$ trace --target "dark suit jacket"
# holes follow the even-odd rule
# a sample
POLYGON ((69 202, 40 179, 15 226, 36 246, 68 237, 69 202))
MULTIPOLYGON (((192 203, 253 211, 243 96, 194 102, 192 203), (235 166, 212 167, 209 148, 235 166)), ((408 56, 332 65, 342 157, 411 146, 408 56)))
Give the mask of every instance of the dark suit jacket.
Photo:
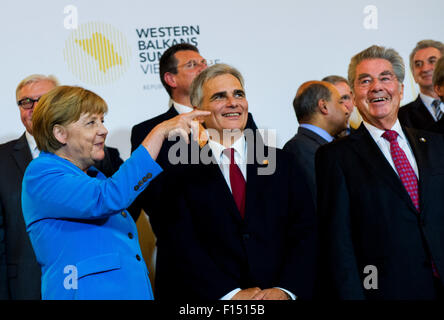
POLYGON ((400 122, 402 126, 423 130, 429 130, 431 126, 435 124, 435 120, 434 119, 422 101, 419 95, 418 95, 417 99, 405 105, 399 109, 398 117, 400 122))
POLYGON ((318 210, 320 227, 321 259, 322 273, 324 277, 320 282, 320 292, 325 293, 327 298, 354 299, 435 299, 431 261, 432 257, 439 273, 444 276, 444 196, 444 137, 434 133, 407 128, 403 128, 414 154, 419 170, 419 192, 421 213, 417 212, 401 181, 372 138, 363 124, 356 133, 347 137, 320 147, 316 155, 316 165, 318 196, 318 210), (377 290, 364 288, 363 283, 367 275, 363 269, 368 265, 377 266, 377 290))
MULTIPOLYGON (((142 142, 151 130, 157 125, 178 115, 176 110, 172 105, 166 112, 151 119, 145 121, 134 126, 131 133, 131 152, 133 152, 142 142)), ((156 160, 156 161, 165 171, 172 165, 168 159, 168 153, 171 147, 178 141, 179 137, 175 137, 172 141, 166 139, 163 144, 156 160)), ((143 197, 143 192, 128 209, 134 219, 136 222, 140 214, 141 206, 139 198, 143 197)), ((248 116, 246 127, 253 130, 258 129, 250 112, 248 116)), ((179 156, 178 151, 175 155, 179 156)))
MULTIPOLYGON (((41 286, 40 282, 41 270, 36 260, 34 252, 27 233, 22 213, 21 200, 22 180, 25 169, 33 159, 24 133, 19 139, 0 145, 0 261, 0 299, 41 299, 41 286)), ((117 150, 113 148, 105 148, 105 159, 97 164, 97 167, 102 169, 109 175, 116 171, 122 161, 117 150)))
POLYGON ((315 154, 318 148, 322 145, 326 144, 328 140, 326 140, 314 132, 310 130, 303 127, 299 127, 296 135, 290 140, 285 144, 283 150, 290 152, 294 154, 296 159, 296 165, 300 166, 302 170, 307 176, 309 184, 310 189, 314 199, 316 199, 316 189, 315 164, 315 154))
POLYGON ((0 219, 3 219, 3 225, 0 225, 0 298, 5 299, 40 299, 40 278, 41 274, 40 267, 36 260, 33 249, 26 231, 25 225, 22 213, 21 200, 22 179, 26 168, 32 158, 25 134, 18 139, 0 145, 0 219))
MULTIPOLYGON (((185 164, 172 166, 153 181, 147 194, 143 199, 143 209, 150 214, 150 221, 157 238, 158 252, 157 256, 155 298, 166 301, 182 299, 203 300, 217 300, 236 288, 244 289, 257 286, 261 288, 280 287, 289 290, 302 299, 311 298, 314 279, 315 245, 315 225, 314 208, 304 176, 295 165, 291 155, 280 150, 265 148, 268 152, 276 150, 276 160, 276 172, 271 175, 258 175, 258 168, 263 167, 261 160, 247 165, 246 209, 245 218, 241 218, 229 188, 217 163, 204 164, 201 159, 198 164, 185 164)), ((201 154, 212 156, 208 144, 202 149, 201 154)), ((248 155, 254 155, 254 150, 248 155)))

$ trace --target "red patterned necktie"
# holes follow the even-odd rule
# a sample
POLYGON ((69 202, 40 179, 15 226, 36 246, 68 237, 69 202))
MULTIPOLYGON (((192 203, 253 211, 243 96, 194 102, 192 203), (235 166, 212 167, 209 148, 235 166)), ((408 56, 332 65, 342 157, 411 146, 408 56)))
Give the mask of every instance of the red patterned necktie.
POLYGON ((390 152, 397 171, 400 178, 414 205, 418 212, 420 212, 419 202, 418 181, 417 177, 404 152, 400 147, 397 141, 398 133, 392 130, 386 130, 382 136, 382 137, 390 142, 390 152))
MULTIPOLYGON (((406 156, 404 152, 400 147, 397 141, 398 133, 392 130, 386 130, 382 136, 382 137, 390 142, 390 152, 399 176, 413 203, 418 212, 420 212, 419 202, 418 181, 417 177, 406 156)), ((433 261, 431 261, 434 276, 439 278, 435 265, 433 261)))
POLYGON ((241 217, 244 218, 245 210, 246 188, 246 182, 244 177, 240 169, 236 163, 234 157, 234 148, 228 148, 223 151, 228 157, 229 152, 230 159, 230 163, 229 172, 231 188, 233 197, 238 208, 240 213, 241 217))

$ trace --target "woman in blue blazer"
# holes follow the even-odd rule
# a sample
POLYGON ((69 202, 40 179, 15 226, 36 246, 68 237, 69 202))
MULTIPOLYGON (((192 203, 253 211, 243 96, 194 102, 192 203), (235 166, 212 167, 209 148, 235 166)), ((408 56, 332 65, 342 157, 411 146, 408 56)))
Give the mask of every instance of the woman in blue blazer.
POLYGON ((41 152, 39 157, 32 161, 25 172, 22 195, 23 212, 29 235, 38 261, 42 269, 42 299, 153 299, 147 268, 144 262, 138 240, 136 225, 126 209, 145 188, 162 170, 155 160, 165 137, 172 131, 177 131, 187 139, 192 119, 209 114, 198 110, 174 118, 160 124, 150 132, 141 145, 113 176, 108 179, 94 167, 94 161, 104 159, 103 150, 107 131, 103 124, 103 118, 108 106, 101 98, 92 92, 79 87, 59 86, 42 96, 33 113, 33 135, 41 152))

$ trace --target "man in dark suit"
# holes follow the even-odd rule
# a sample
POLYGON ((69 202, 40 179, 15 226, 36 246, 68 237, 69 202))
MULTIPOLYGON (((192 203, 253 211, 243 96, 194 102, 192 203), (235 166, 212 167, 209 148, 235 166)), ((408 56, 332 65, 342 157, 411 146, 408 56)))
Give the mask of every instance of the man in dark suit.
POLYGON ((293 102, 293 106, 299 123, 298 132, 293 138, 286 143, 283 149, 294 154, 296 159, 296 164, 301 167, 309 179, 309 186, 314 198, 316 198, 315 170, 314 163, 316 150, 322 145, 332 141, 334 136, 345 130, 348 125, 349 111, 341 101, 341 97, 335 86, 328 82, 322 81, 310 81, 301 85, 298 90, 293 102))
POLYGON ((430 40, 421 40, 416 46, 410 55, 410 66, 415 82, 419 85, 420 92, 417 99, 401 107, 399 111, 399 120, 402 125, 413 128, 426 130, 430 130, 430 127, 434 125, 436 121, 440 120, 442 112, 444 109, 444 104, 440 102, 439 98, 434 91, 432 83, 432 77, 436 62, 444 53, 444 44, 438 41, 430 40), (441 110, 440 115, 438 110, 441 110))
POLYGON ((172 166, 154 181, 148 197, 144 198, 144 209, 149 213, 151 222, 158 241, 155 296, 157 300, 167 301, 185 299, 211 300, 224 299, 268 299, 311 298, 314 280, 315 244, 315 228, 314 205, 311 200, 305 177, 293 163, 292 155, 277 149, 264 146, 262 140, 251 130, 245 130, 248 116, 248 103, 246 99, 242 77, 238 71, 226 65, 217 64, 203 71, 194 80, 191 91, 191 103, 203 110, 208 110, 213 113, 204 119, 209 142, 201 148, 196 143, 180 149, 187 154, 188 162, 172 166))
MULTIPOLYGON (((0 299, 41 299, 41 287, 40 282, 41 272, 28 236, 23 218, 21 204, 21 191, 23 175, 26 168, 33 158, 38 157, 39 151, 32 135, 32 124, 31 119, 34 107, 41 96, 49 91, 59 84, 57 79, 53 76, 38 75, 34 74, 27 77, 18 84, 16 91, 16 100, 19 108, 21 120, 27 131, 19 138, 0 145, 0 205, 0 299)), ((97 163, 96 167, 109 176, 115 172, 123 161, 121 160, 117 149, 105 147, 105 159, 97 163)))
POLYGON ((320 270, 319 293, 328 299, 361 299, 408 300, 443 298, 444 252, 441 247, 444 242, 444 199, 441 194, 444 189, 444 137, 434 133, 407 128, 400 125, 397 115, 403 92, 404 66, 402 59, 395 50, 376 46, 372 46, 354 56, 349 65, 349 81, 352 86, 354 101, 364 121, 356 133, 319 148, 316 157, 320 246, 320 270))
POLYGON ((0 215, 3 220, 2 230, 3 236, 0 243, 0 252, 2 256, 0 270, 0 293, 2 299, 40 299, 40 280, 41 272, 26 230, 21 207, 21 184, 26 167, 33 158, 37 157, 39 153, 32 134, 32 124, 31 119, 34 106, 39 98, 58 84, 57 79, 52 76, 32 75, 19 82, 16 92, 16 98, 19 108, 21 119, 26 131, 19 139, 8 142, 0 146, 0 176, 2 177, 0 185, 0 215))
MULTIPOLYGON (((207 62, 200 54, 198 48, 193 45, 186 43, 182 43, 169 47, 162 55, 159 62, 159 75, 162 83, 169 95, 172 103, 168 110, 164 113, 135 125, 132 129, 131 136, 131 151, 133 152, 140 144, 146 136, 155 126, 164 121, 172 118, 179 114, 192 111, 193 107, 190 101, 190 85, 194 78, 203 70, 207 68, 207 62)), ((156 160, 162 167, 165 171, 170 165, 168 158, 168 154, 170 147, 178 141, 174 139, 165 141, 156 160)), ((129 209, 136 222, 141 209, 138 198, 129 209)), ((247 128, 257 129, 256 125, 251 115, 249 115, 247 128)), ((143 198, 143 194, 138 197, 143 198)))

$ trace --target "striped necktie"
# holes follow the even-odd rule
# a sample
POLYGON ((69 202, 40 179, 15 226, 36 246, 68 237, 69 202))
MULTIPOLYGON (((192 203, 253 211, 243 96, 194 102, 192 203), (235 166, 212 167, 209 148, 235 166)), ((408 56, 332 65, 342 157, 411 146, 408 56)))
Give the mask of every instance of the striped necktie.
POLYGON ((440 120, 443 114, 443 112, 441 110, 440 105, 441 101, 439 99, 435 99, 432 103, 433 108, 435 113, 435 118, 436 116, 437 121, 440 120))

